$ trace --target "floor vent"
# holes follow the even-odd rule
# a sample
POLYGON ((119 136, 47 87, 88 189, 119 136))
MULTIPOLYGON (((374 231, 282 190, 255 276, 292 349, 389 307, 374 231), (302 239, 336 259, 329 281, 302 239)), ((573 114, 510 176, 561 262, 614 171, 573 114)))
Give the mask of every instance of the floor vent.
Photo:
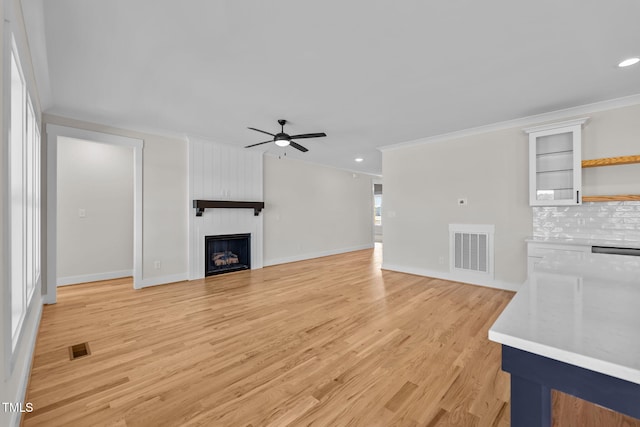
POLYGON ((451 272, 464 272, 493 277, 493 243, 494 225, 469 224, 449 224, 450 240, 450 268, 451 272))
POLYGON ((91 354, 88 342, 84 342, 84 343, 73 345, 69 347, 69 354, 70 360, 72 360, 90 355, 91 354))

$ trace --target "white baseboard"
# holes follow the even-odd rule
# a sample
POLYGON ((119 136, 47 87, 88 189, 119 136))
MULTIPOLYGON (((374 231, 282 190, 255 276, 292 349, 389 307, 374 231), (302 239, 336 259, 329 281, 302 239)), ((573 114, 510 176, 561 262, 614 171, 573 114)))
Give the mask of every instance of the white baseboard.
POLYGON ((189 280, 188 272, 181 273, 167 276, 154 277, 142 279, 139 283, 136 283, 134 287, 137 289, 141 289, 147 287, 160 285, 177 282, 189 280))
POLYGON ((369 243, 369 244, 337 249, 331 250, 300 254, 293 256, 274 259, 264 261, 264 267, 269 266, 300 261, 345 253, 350 252, 361 250, 370 249, 374 247, 374 243, 369 243))
POLYGON ((54 304, 57 302, 48 294, 43 294, 45 295, 42 295, 43 304, 48 304, 46 305, 54 304))
POLYGON ((61 277, 56 280, 56 286, 63 286, 96 281, 107 280, 125 277, 133 276, 133 270, 123 270, 119 271, 116 271, 92 274, 73 276, 61 277))
MULTIPOLYGON (((35 305, 31 308, 36 310, 35 318, 28 330, 24 330, 21 340, 28 340, 27 344, 27 354, 24 356, 25 364, 22 372, 14 372, 18 367, 14 366, 14 371, 12 375, 20 375, 20 380, 16 391, 16 395, 12 402, 21 402, 26 405, 26 400, 27 388, 29 380, 38 332, 43 310, 43 306, 41 301, 34 301, 35 305)), ((19 412, 14 412, 10 417, 8 426, 19 427, 21 423, 21 418, 23 414, 19 412)))
POLYGON ((518 291, 522 285, 489 278, 468 277, 468 276, 452 274, 453 273, 432 270, 407 266, 403 266, 394 264, 382 263, 382 269, 417 275, 421 276, 430 277, 452 281, 459 282, 505 290, 512 291, 518 291))

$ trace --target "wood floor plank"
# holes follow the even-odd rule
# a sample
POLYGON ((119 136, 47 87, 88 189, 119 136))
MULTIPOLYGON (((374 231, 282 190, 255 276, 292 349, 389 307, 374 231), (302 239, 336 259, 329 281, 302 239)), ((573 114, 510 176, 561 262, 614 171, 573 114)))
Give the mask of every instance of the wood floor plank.
MULTIPOLYGON (((120 427, 173 426, 446 426, 450 425, 507 426, 509 422, 509 375, 500 370, 500 346, 487 340, 487 330, 512 296, 510 292, 381 270, 381 248, 205 278, 201 280, 134 290, 129 278, 59 288, 57 305, 45 306, 27 396, 35 411, 24 416, 24 426, 116 426, 120 427), (88 341, 92 355, 70 362, 67 347, 88 341)), ((638 422, 615 414, 593 410, 593 405, 554 395, 556 424, 579 418, 582 426, 640 426, 638 422), (589 424, 589 416, 596 417, 598 424, 589 424)))

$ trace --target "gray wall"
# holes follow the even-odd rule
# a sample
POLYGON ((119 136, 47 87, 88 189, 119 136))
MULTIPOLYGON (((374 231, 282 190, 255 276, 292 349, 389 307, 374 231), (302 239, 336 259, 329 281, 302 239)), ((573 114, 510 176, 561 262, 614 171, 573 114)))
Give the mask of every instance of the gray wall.
POLYGON ((131 275, 133 267, 133 148, 62 137, 58 139, 57 195, 58 199, 57 210, 57 267, 58 285, 84 282, 131 275), (84 210, 86 216, 82 217, 78 213, 80 209, 84 210))
POLYGON ((264 222, 264 264, 269 265, 360 249, 373 247, 373 192, 371 176, 320 166, 295 160, 279 159, 273 156, 264 156, 264 195, 265 199, 264 222))
POLYGON ((527 137, 520 128, 383 152, 384 194, 383 220, 384 224, 384 264, 424 270, 445 273, 449 272, 449 223, 495 224, 495 276, 497 281, 511 284, 522 283, 525 277, 526 259, 524 240, 531 232, 531 210, 528 205, 528 166, 527 137), (467 198, 468 205, 460 207, 457 203, 457 198, 467 198))

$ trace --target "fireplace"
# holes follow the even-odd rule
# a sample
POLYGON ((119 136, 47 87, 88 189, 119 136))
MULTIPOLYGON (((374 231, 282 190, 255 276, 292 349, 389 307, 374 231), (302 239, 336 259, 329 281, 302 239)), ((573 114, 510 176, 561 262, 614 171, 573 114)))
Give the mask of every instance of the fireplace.
POLYGON ((205 236, 205 276, 209 276, 219 274, 235 271, 250 269, 251 263, 251 256, 250 252, 251 242, 251 234, 245 234, 222 235, 212 236, 205 236))

